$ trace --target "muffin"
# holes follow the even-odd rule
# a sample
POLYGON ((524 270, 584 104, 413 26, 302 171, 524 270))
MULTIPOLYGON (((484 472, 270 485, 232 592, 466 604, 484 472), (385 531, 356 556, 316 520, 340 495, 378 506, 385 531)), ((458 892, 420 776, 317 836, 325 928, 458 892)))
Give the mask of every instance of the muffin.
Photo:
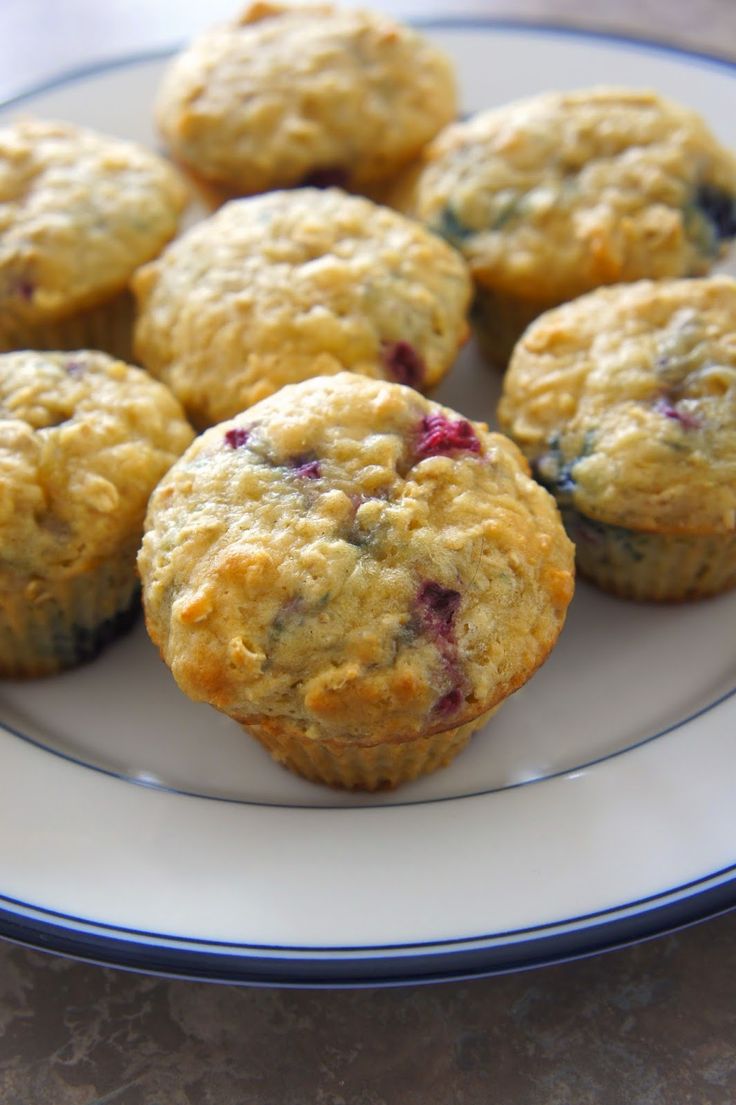
POLYGON ((288 384, 316 375, 334 374, 344 369, 428 389, 439 383, 468 333, 466 315, 472 288, 466 265, 458 253, 434 234, 398 213, 337 189, 298 189, 233 201, 170 245, 159 259, 141 269, 132 282, 139 308, 135 331, 135 350, 140 362, 172 388, 197 426, 207 426, 230 417, 288 384))
POLYGON ((147 627, 181 689, 194 700, 207 702, 243 724, 281 763, 307 778, 342 787, 369 789, 394 786, 448 763, 499 703, 527 680, 548 655, 560 631, 573 588, 573 553, 552 498, 529 477, 525 461, 513 443, 398 384, 343 373, 288 386, 242 415, 205 432, 170 471, 152 496, 139 560, 147 627))
POLYGON ((556 496, 576 548, 580 572, 613 593, 638 599, 681 600, 714 594, 736 585, 736 281, 724 275, 690 280, 637 283, 598 290, 548 312, 531 325, 517 346, 505 378, 499 421, 531 460, 534 473, 556 496))
POLYGON ((427 149, 420 165, 397 189, 395 202, 456 244, 468 261, 478 290, 472 316, 483 348, 489 358, 504 366, 518 337, 529 322, 545 310, 605 284, 707 274, 736 232, 736 159, 721 147, 699 116, 650 92, 603 87, 568 93, 548 93, 482 113, 445 129, 427 149))
POLYGON ((286 5, 258 1, 246 8, 239 20, 203 34, 175 59, 164 78, 157 100, 157 122, 175 157, 201 178, 241 195, 301 184, 338 184, 361 191, 393 176, 456 114, 455 78, 449 59, 423 36, 383 15, 322 5, 286 5))
POLYGON ((164 387, 141 371, 98 352, 23 352, 0 354, 0 675, 12 678, 47 675, 90 658, 130 621, 138 590, 135 562, 148 498, 156 483, 194 437, 177 402, 164 387))
POLYGON ((141 147, 68 124, 26 120, 0 129, 0 349, 5 351, 22 348, 65 349, 96 347, 121 355, 129 354, 132 311, 127 286, 135 267, 153 258, 173 235, 187 195, 174 169, 141 147))

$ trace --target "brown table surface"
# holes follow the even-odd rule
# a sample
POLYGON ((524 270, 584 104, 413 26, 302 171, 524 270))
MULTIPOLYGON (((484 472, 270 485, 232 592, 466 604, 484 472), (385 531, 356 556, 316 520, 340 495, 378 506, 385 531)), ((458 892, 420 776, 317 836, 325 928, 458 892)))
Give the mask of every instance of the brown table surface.
MULTIPOLYGON (((736 1095, 736 915, 726 915, 675 935, 576 963, 482 981, 382 990, 316 992, 244 988, 158 979, 98 968, 0 943, 0 1104, 7 1105, 354 1105, 684 1105, 734 1105, 736 1095)), ((177 41, 235 9, 227 0, 1 0, 0 11, 0 97, 82 62, 177 41)), ((633 0, 471 0, 385 0, 372 4, 406 16, 444 13, 492 14, 638 33, 736 57, 736 2, 729 0, 633 0)))

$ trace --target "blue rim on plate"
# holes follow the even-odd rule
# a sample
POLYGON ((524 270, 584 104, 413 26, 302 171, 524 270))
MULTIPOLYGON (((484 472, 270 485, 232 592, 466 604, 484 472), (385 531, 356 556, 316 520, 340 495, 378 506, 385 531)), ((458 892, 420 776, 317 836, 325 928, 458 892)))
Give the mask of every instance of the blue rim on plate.
MULTIPOLYGON (((735 685, 698 709, 668 725, 621 748, 590 759, 518 781, 507 782, 499 786, 467 791, 455 794, 423 798, 404 802, 392 802, 392 808, 432 805, 485 796, 542 784, 548 781, 586 770, 618 758, 661 739, 716 709, 736 696, 735 685)), ((30 745, 71 764, 138 787, 205 801, 273 809, 312 809, 312 805, 295 802, 283 803, 228 796, 204 791, 189 790, 159 781, 134 775, 90 761, 49 744, 0 719, 0 725, 7 732, 30 745)), ((320 810, 341 810, 347 807, 337 802, 333 804, 320 803, 320 810)), ((360 809, 383 809, 383 803, 362 803, 360 809)))
POLYGON ((736 864, 724 871, 675 889, 672 893, 653 896, 618 909, 563 922, 558 926, 538 926, 518 933, 498 934, 494 939, 506 938, 508 943, 495 945, 478 937, 451 944, 406 945, 380 949, 384 954, 376 960, 362 958, 360 948, 328 949, 307 956, 308 948, 260 948, 200 941, 195 945, 175 937, 161 937, 105 926, 90 927, 89 922, 49 912, 34 919, 12 909, 25 908, 23 903, 0 897, 0 936, 27 947, 58 953, 99 965, 143 972, 167 977, 261 986, 303 988, 373 988, 467 980, 560 964, 624 947, 652 937, 670 933, 725 913, 736 907, 736 864), (625 917, 627 909, 641 911, 625 917), (586 927, 570 928, 577 921, 586 927))
MULTIPOLYGON (((411 18, 410 23, 428 30, 455 29, 476 29, 515 33, 530 32, 555 36, 616 44, 650 53, 669 55, 732 73, 736 72, 736 61, 707 52, 633 34, 569 26, 561 24, 492 17, 435 16, 411 18)), ((0 110, 4 110, 27 100, 84 79, 110 71, 170 57, 184 45, 180 42, 167 46, 104 59, 67 69, 43 81, 35 83, 0 100, 0 110)))
MULTIPOLYGON (((474 978, 562 962, 616 948, 724 913, 736 906, 736 863, 656 894, 594 913, 518 930, 423 943, 330 948, 224 943, 148 932, 106 924, 41 907, 0 894, 0 935, 24 946, 57 952, 95 963, 169 976, 268 986, 325 987, 390 986, 474 978)), ((736 75, 736 62, 707 52, 626 34, 510 19, 448 16, 413 20, 425 29, 483 30, 495 33, 530 33, 613 44, 651 54, 669 55, 692 64, 736 75)), ((2 111, 43 94, 98 75, 171 57, 177 46, 114 58, 71 69, 0 101, 2 111)))

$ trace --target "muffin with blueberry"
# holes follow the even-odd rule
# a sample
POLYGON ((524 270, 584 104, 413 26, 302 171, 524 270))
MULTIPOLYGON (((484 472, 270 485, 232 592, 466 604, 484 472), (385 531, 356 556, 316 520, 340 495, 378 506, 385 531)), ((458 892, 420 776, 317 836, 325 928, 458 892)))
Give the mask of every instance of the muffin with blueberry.
POLYGON ((194 700, 207 702, 242 723, 283 764, 309 779, 343 787, 370 789, 396 785, 448 763, 495 708, 535 672, 557 640, 573 590, 573 554, 552 497, 529 477, 526 463, 513 443, 402 386, 346 373, 286 387, 236 418, 207 430, 172 468, 151 499, 139 562, 148 630, 182 690, 194 700))
POLYGON ((297 189, 233 201, 170 245, 161 257, 138 272, 132 284, 139 303, 134 345, 140 362, 172 388, 197 426, 207 426, 232 416, 291 382, 346 370, 428 389, 434 387, 448 370, 468 332, 466 315, 472 289, 467 267, 457 251, 427 229, 396 212, 337 189, 297 189))
POLYGON ((25 120, 0 129, 0 349, 38 348, 49 349, 99 348, 124 356, 130 351, 131 303, 127 290, 132 271, 155 256, 174 234, 187 194, 173 167, 138 145, 64 123, 25 120))
POLYGON ((548 312, 530 326, 516 348, 505 379, 499 421, 526 453, 539 480, 555 494, 576 547, 579 570, 607 590, 636 599, 682 600, 715 594, 736 585, 736 281, 726 275, 680 281, 644 282, 601 289, 548 312))
POLYGON ((388 179, 413 157, 456 113, 455 77, 449 59, 423 35, 382 14, 333 7, 327 4, 291 5, 258 1, 249 5, 239 19, 201 35, 174 60, 165 77, 157 99, 157 119, 174 156, 200 178, 240 195, 300 184, 336 184, 360 191, 388 179))
POLYGON ((25 352, 10 352, 0 356, 0 677, 45 676, 88 659, 130 622, 137 596, 136 560, 148 498, 157 482, 194 437, 175 398, 160 384, 141 371, 98 352, 25 352))
POLYGON ((480 341, 490 358, 504 366, 524 326, 545 310, 600 286, 649 278, 656 279, 706 275, 736 233, 736 159, 720 145, 698 114, 649 92, 603 87, 573 92, 551 92, 482 113, 445 129, 428 147, 419 166, 396 194, 400 203, 462 250, 471 268, 477 291, 473 315, 480 341))

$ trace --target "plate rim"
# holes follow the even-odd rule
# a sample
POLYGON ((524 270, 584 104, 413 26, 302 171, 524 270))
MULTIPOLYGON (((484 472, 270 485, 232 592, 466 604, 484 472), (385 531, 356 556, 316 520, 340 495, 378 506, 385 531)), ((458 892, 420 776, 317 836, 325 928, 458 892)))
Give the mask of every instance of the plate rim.
MULTIPOLYGON (((73 766, 82 768, 106 778, 159 793, 227 805, 274 810, 318 810, 349 813, 353 809, 369 810, 386 808, 384 803, 368 801, 356 807, 340 803, 318 803, 282 802, 245 798, 186 789, 175 784, 133 776, 118 768, 87 761, 70 751, 52 745, 25 731, 14 722, 0 720, 0 730, 38 750, 73 766)), ((440 795, 390 803, 390 809, 401 809, 444 804, 485 797, 540 785, 579 772, 586 771, 616 760, 662 739, 731 702, 736 706, 736 681, 703 705, 622 747, 533 777, 455 794, 440 795)))
MULTIPOLYGON (((194 947, 184 947, 186 938, 156 938, 153 944, 134 939, 134 931, 94 925, 77 930, 57 923, 47 910, 47 917, 32 921, 4 907, 10 900, 0 897, 0 935, 13 943, 39 951, 51 952, 95 965, 179 979, 265 987, 327 989, 381 988, 480 979, 567 963, 631 946, 659 936, 671 934, 733 911, 736 904, 736 862, 728 870, 730 879, 660 906, 655 903, 668 895, 659 895, 646 900, 652 907, 624 918, 616 917, 579 929, 513 942, 499 948, 476 940, 477 947, 446 947, 441 944, 396 946, 407 954, 389 955, 393 947, 378 948, 378 954, 364 958, 351 953, 362 949, 339 949, 340 955, 326 948, 310 950, 313 954, 286 958, 278 946, 258 954, 254 946, 201 941, 194 947)), ((687 884, 691 887, 714 881, 714 875, 687 884)))
MULTIPOLYGON (((429 16, 417 16, 403 20, 406 24, 428 30, 447 30, 480 29, 512 33, 529 32, 613 43, 653 53, 672 54, 708 68, 724 69, 728 72, 736 72, 736 59, 702 48, 689 47, 670 40, 629 32, 609 30, 604 28, 492 15, 455 15, 449 13, 429 16)), ((167 58, 183 48, 186 42, 180 39, 165 45, 105 56, 100 55, 87 62, 75 66, 63 67, 42 80, 32 82, 0 98, 0 111, 4 111, 35 97, 79 81, 111 71, 167 58)))
MULTIPOLYGON (((563 962, 617 948, 679 929, 736 908, 736 862, 726 867, 655 894, 588 914, 502 933, 409 943, 342 946, 338 948, 234 943, 162 934, 75 917, 0 894, 0 935, 13 942, 41 950, 55 951, 87 962, 173 977, 267 986, 328 987, 393 986, 476 978, 563 962), (537 956, 494 958, 490 953, 501 948, 523 949, 537 947, 537 956), (344 966, 359 963, 364 966, 354 978, 345 973, 344 966), (284 958, 284 952, 301 953, 303 957, 284 958), (523 937, 550 933, 527 941, 523 937), (373 953, 352 959, 357 953, 373 953)), ((426 29, 547 35, 570 40, 596 41, 675 58, 683 62, 736 76, 736 59, 644 35, 561 23, 503 17, 449 14, 407 19, 407 23, 426 29)), ((110 72, 164 60, 182 47, 181 42, 102 58, 61 70, 0 99, 0 111, 4 112, 44 94, 110 72)))

